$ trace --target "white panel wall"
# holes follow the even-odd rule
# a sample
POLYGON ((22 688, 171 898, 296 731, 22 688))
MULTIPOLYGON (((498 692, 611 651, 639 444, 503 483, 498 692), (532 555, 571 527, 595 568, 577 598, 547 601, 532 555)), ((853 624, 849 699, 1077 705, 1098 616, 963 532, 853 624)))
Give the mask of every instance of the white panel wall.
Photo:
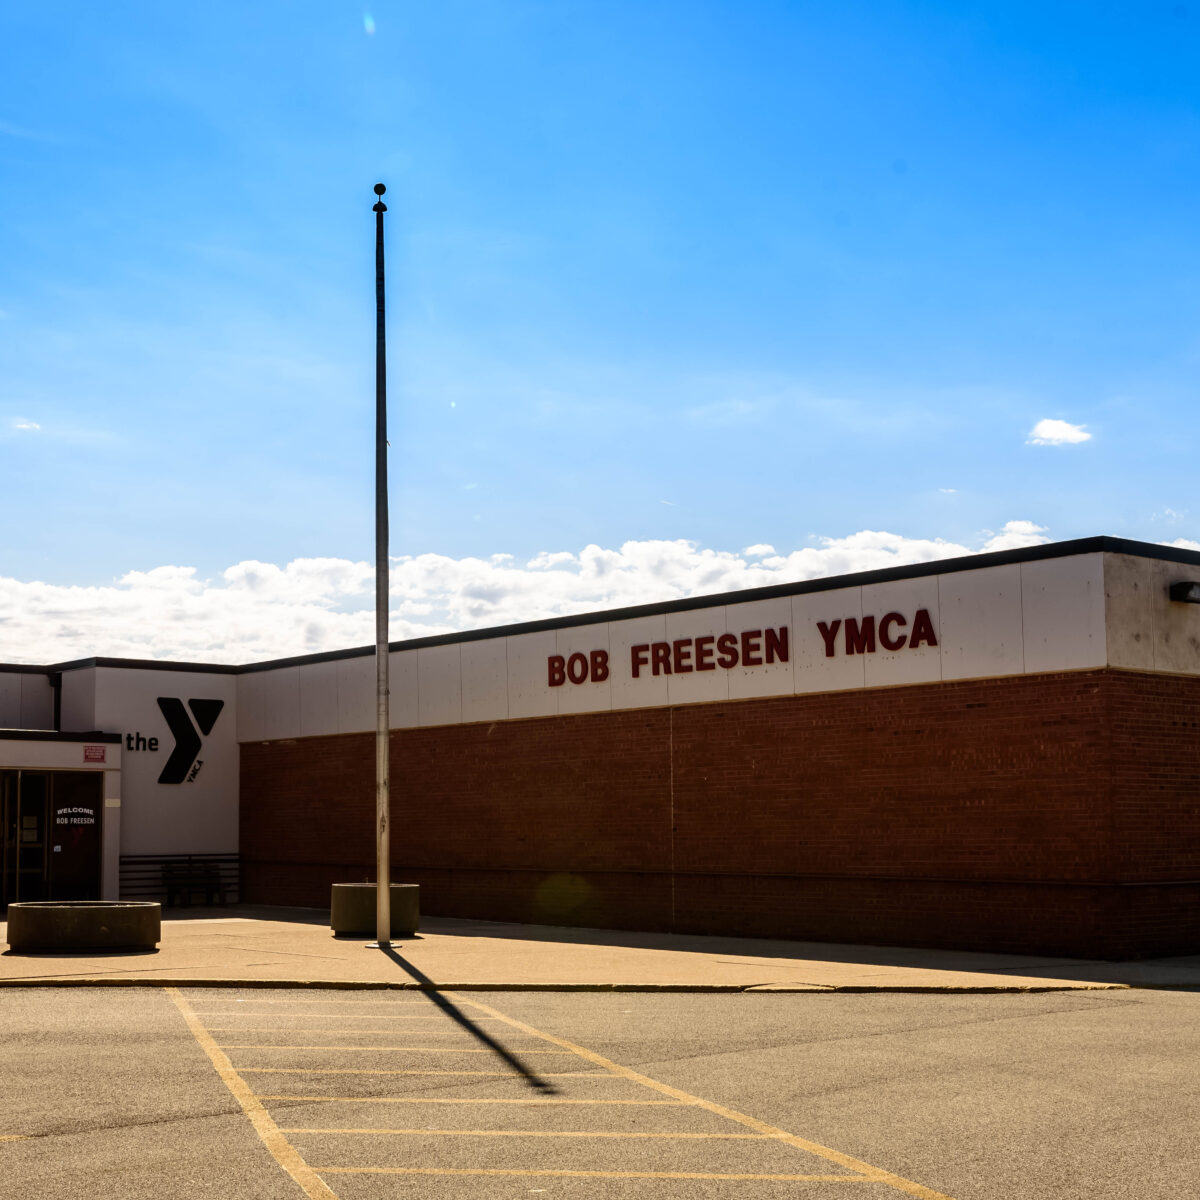
POLYGON ((269 740, 299 736, 301 726, 300 719, 300 666, 291 666, 263 673, 264 685, 264 739, 269 740))
POLYGON ((877 652, 864 655, 866 687, 891 686, 933 682, 940 680, 942 656, 949 648, 943 639, 939 600, 939 576, 896 581, 862 587, 862 606, 864 618, 874 616, 877 630, 881 620, 891 612, 901 613, 909 623, 901 632, 907 634, 903 648, 888 652, 877 639, 877 652), (916 614, 921 608, 929 612, 938 641, 938 646, 921 645, 913 649, 910 644, 916 614))
POLYGON ((958 679, 1018 674, 1024 670, 1024 652, 1022 627, 1022 575, 1019 563, 975 571, 963 571, 941 577, 938 583, 939 636, 941 643, 941 678, 958 679))
POLYGON ((1154 624, 1149 560, 1121 555, 1105 555, 1104 561, 1105 609, 1106 617, 1107 661, 1110 666, 1144 670, 1154 670, 1154 624))
POLYGON ((60 729, 69 732, 83 732, 99 730, 95 712, 96 668, 82 668, 63 672, 61 686, 60 729))
POLYGON ((477 722, 503 720, 508 718, 508 692, 507 639, 496 638, 464 642, 460 648, 460 660, 462 683, 462 721, 477 722))
MULTIPOLYGON (((1165 587, 1190 571, 1174 564, 1115 555, 1088 554, 807 593, 793 596, 434 646, 392 654, 392 723, 395 728, 540 717, 633 708, 1095 668, 1106 665, 1200 674, 1200 606, 1168 603, 1165 587), (720 635, 736 635, 740 660, 744 632, 788 628, 788 660, 766 663, 765 633, 758 643, 761 665, 696 670, 701 652, 716 660, 720 635), (591 654, 607 650, 609 675, 606 680, 549 685, 548 658, 591 654), (655 675, 649 652, 636 680, 632 677, 632 647, 667 644, 672 671, 655 675), (850 653, 847 624, 866 629, 873 618, 874 651, 850 653), (911 645, 918 611, 928 612, 937 644, 911 645), (901 615, 889 628, 895 648, 885 646, 883 623, 889 612, 901 615), (828 654, 821 623, 831 632, 832 657, 828 654)), ((245 740, 371 730, 374 726, 374 659, 367 656, 241 676, 239 736, 245 740)))
POLYGON ((462 689, 460 647, 458 643, 422 648, 416 652, 417 672, 418 723, 423 726, 429 726, 462 723, 462 689))
POLYGON ((1168 591, 1171 584, 1185 581, 1200 582, 1200 568, 1171 562, 1120 555, 1106 555, 1104 565, 1105 611, 1108 661, 1111 665, 1133 669, 1181 674, 1200 674, 1200 605, 1170 601, 1168 591))
POLYGON ((1102 667, 1106 664, 1104 555, 1094 554, 1021 563, 1024 670, 1030 673, 1102 667))
MULTIPOLYGON (((237 675, 102 667, 96 669, 96 721, 102 730, 157 740, 157 749, 130 750, 127 741, 121 764, 121 854, 226 853, 238 851, 238 762, 237 675), (209 734, 203 737, 195 760, 201 764, 192 781, 178 784, 160 784, 157 780, 176 743, 157 701, 159 697, 181 699, 196 736, 200 737, 187 703, 193 699, 221 700, 225 704, 209 734)), ((274 671, 260 673, 270 687, 268 678, 274 671)), ((279 694, 286 694, 286 689, 276 684, 279 694)))
POLYGON ((22 674, 20 678, 20 713, 19 728, 49 730, 54 728, 54 699, 48 676, 41 674, 22 674))
MULTIPOLYGON (((418 651, 392 652, 389 657, 389 715, 391 728, 411 728, 420 725, 419 688, 419 672, 420 664, 418 651)), ((370 677, 370 729, 374 730, 376 725, 375 710, 376 686, 374 656, 368 658, 370 677)))
POLYGON ((260 741, 266 738, 265 702, 266 676, 269 672, 251 672, 236 677, 237 705, 237 737, 239 742, 260 741))
POLYGON ((612 708, 617 709, 665 705, 669 703, 668 688, 669 677, 662 675, 654 676, 649 666, 641 666, 638 679, 632 679, 631 647, 667 641, 666 617, 661 615, 652 616, 614 622, 608 626, 609 634, 612 708))
POLYGON ((739 699, 787 694, 795 692, 795 658, 792 648, 792 605, 790 596, 774 599, 730 606, 725 609, 727 630, 739 634, 744 631, 788 628, 789 652, 788 661, 766 662, 766 649, 763 639, 759 640, 758 655, 762 660, 762 665, 750 667, 741 665, 719 673, 726 675, 729 699, 739 699))
MULTIPOLYGON (((671 704, 723 701, 729 698, 728 670, 721 669, 699 672, 694 671, 695 639, 711 637, 715 640, 728 631, 725 607, 707 608, 666 614, 666 642, 673 648, 677 641, 687 642, 687 659, 682 665, 693 668, 678 674, 672 666, 672 672, 668 679, 668 697, 671 704)), ((625 664, 617 664, 617 669, 626 670, 625 664)))
MULTIPOLYGON (((558 688, 558 704, 560 714, 605 711, 612 709, 612 683, 613 663, 609 658, 607 679, 579 685, 565 684, 558 688)), ((610 654, 609 624, 562 628, 556 632, 556 653, 568 661, 575 654, 582 654, 588 661, 589 676, 591 668, 590 657, 592 651, 601 650, 610 654)))
POLYGON ((334 661, 320 662, 300 666, 300 735, 305 737, 336 734, 338 730, 338 663, 334 661))
POLYGON ((112 777, 114 783, 106 785, 105 796, 120 796, 119 784, 121 767, 121 746, 110 743, 101 743, 19 740, 21 739, 0 739, 0 766, 6 769, 19 768, 34 770, 99 770, 112 777), (103 745, 106 762, 102 765, 85 762, 84 746, 103 745))
POLYGON ((1153 631, 1153 670, 1179 674, 1200 674, 1200 605, 1170 601, 1168 591, 1171 584, 1180 581, 1200 581, 1200 568, 1190 568, 1174 563, 1150 560, 1149 585, 1153 631))
POLYGON ((375 729, 375 701, 376 693, 375 660, 373 656, 357 656, 337 661, 338 709, 338 733, 369 731, 375 729))
POLYGON ((21 728, 21 681, 24 673, 10 672, 0 672, 0 728, 11 729, 21 728))
POLYGON ((794 659, 795 688, 798 693, 851 689, 865 687, 865 656, 844 654, 844 627, 847 617, 862 621, 862 588, 852 587, 792 596, 791 652, 794 659), (822 624, 832 635, 836 654, 828 657, 825 639, 820 628, 822 624))
POLYGON ((554 630, 508 637, 507 661, 508 665, 509 712, 511 718, 557 715, 559 688, 551 688, 548 684, 547 661, 549 656, 557 653, 557 636, 554 630))

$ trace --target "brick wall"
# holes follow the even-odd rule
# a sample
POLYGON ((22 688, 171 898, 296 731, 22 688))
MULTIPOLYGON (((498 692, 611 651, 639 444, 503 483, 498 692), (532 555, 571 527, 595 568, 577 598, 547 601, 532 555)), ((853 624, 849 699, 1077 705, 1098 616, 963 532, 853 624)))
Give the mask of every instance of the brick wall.
MULTIPOLYGON (((1200 680, 1096 671, 400 731, 392 735, 394 878, 421 883, 423 913, 548 923, 1107 956, 1200 951, 1200 889, 1164 885, 1200 877, 1200 680)), ((327 906, 330 882, 373 878, 373 735, 365 734, 246 744, 241 747, 241 850, 247 900, 327 906)))

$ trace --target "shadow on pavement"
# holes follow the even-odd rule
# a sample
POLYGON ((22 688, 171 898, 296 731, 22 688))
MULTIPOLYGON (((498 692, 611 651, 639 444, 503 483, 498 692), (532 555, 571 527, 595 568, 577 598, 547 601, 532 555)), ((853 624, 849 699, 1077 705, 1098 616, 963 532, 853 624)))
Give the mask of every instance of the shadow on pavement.
POLYGON ((138 948, 92 948, 76 950, 55 948, 47 949, 7 949, 1 952, 3 957, 22 958, 89 959, 100 959, 153 956, 160 953, 160 948, 138 948))
MULTIPOLYGON (((1032 978, 1052 982, 1061 978, 1086 983, 1123 983, 1138 987, 1177 990, 1200 990, 1200 955, 1121 961, 1076 959, 1058 955, 1019 955, 986 950, 957 950, 678 933, 648 932, 534 924, 453 917, 422 917, 423 940, 435 948, 440 939, 482 939, 596 948, 631 949, 683 954, 742 964, 826 963, 860 967, 898 968, 1032 978)), ((328 927, 329 910, 234 904, 227 907, 175 909, 164 912, 164 926, 167 922, 245 919, 328 927)), ((399 964, 411 974, 417 969, 404 962, 399 964)))
POLYGON ((774 939, 710 934, 647 932, 578 927, 523 924, 477 919, 435 917, 422 919, 427 934, 450 937, 458 936, 635 949, 665 950, 751 960, 784 959, 950 971, 975 971, 997 974, 1068 976, 1076 980, 1106 982, 1114 971, 1139 972, 1173 968, 1195 972, 1200 987, 1200 955, 1123 960, 1082 959, 1052 954, 1021 954, 981 949, 967 950, 774 939))
POLYGON ((232 903, 228 905, 202 906, 184 906, 162 907, 162 921, 202 921, 267 920, 287 923, 329 926, 329 910, 232 903))
POLYGON ((380 947, 383 954, 404 972, 427 989, 424 993, 430 1002, 493 1052, 524 1079, 530 1087, 547 1096, 556 1094, 557 1090, 552 1084, 540 1077, 514 1054, 488 1034, 441 992, 437 991, 435 982, 402 957, 392 946, 380 947))

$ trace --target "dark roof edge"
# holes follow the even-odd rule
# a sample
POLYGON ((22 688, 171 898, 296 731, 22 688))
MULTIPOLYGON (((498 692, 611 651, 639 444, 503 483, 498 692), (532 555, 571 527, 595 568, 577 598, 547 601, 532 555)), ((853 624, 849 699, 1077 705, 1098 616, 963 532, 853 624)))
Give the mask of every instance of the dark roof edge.
POLYGON ((228 664, 210 664, 164 660, 147 660, 99 656, 52 665, 48 670, 60 672, 97 667, 117 667, 125 669, 142 669, 192 673, 217 674, 238 674, 245 668, 241 666, 228 664))
MULTIPOLYGON (((1200 568, 1200 552, 1174 547, 1108 536, 1096 536, 1053 543, 827 577, 653 603, 425 637, 389 643, 392 652, 603 623, 831 590, 1094 553, 1115 553, 1170 562, 1200 568)), ((220 674, 243 674, 373 655, 374 646, 363 646, 238 665, 95 657, 41 667, 0 665, 0 671, 41 672, 107 667, 220 674)))
POLYGON ((122 741, 122 734, 95 731, 87 732, 64 732, 48 730, 5 729, 0 729, 0 740, 18 740, 22 741, 98 743, 120 745, 122 741))

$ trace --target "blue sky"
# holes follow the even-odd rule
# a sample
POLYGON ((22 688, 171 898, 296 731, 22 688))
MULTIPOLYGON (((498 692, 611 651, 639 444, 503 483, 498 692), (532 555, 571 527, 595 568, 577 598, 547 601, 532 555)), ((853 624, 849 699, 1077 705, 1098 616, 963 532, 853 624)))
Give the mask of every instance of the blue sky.
POLYGON ((485 559, 680 539, 724 553, 768 543, 782 555, 868 530, 977 548, 1012 521, 1032 522, 1054 539, 1102 533, 1155 540, 1200 537, 1192 489, 1200 315, 1200 5, 1169 3, 837 3, 455 0, 363 6, 327 0, 52 6, 12 0, 0 14, 0 500, 5 516, 0 577, 61 587, 96 586, 174 565, 214 579, 237 563, 369 559, 372 551, 373 182, 388 183, 393 554, 485 559), (1086 441, 1030 445, 1032 428, 1047 418, 1083 428, 1086 441))

